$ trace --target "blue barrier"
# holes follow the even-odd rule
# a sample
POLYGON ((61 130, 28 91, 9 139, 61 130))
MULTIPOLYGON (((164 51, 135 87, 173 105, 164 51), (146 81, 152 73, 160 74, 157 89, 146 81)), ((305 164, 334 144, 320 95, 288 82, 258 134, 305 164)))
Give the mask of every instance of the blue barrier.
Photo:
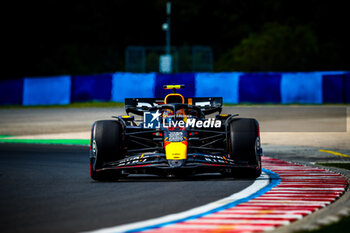
POLYGON ((33 78, 24 78, 23 89, 23 105, 48 105, 61 104, 61 105, 70 103, 71 81, 70 76, 59 76, 57 77, 33 78))
POLYGON ((223 97, 223 102, 225 103, 238 104, 238 90, 239 76, 243 73, 235 72, 230 73, 199 73, 195 74, 195 97, 223 97))
POLYGON ((281 103, 284 104, 292 103, 313 104, 320 104, 325 103, 328 101, 332 102, 338 100, 342 103, 343 102, 338 94, 333 93, 332 94, 330 90, 326 90, 328 86, 335 91, 337 90, 341 90, 340 82, 339 78, 336 82, 336 79, 332 80, 332 78, 326 76, 342 75, 345 73, 342 71, 323 71, 321 72, 311 72, 289 73, 285 73, 282 75, 281 86, 281 103))
POLYGON ((150 73, 146 74, 124 73, 85 75, 49 77, 39 78, 28 78, 13 80, 4 80, 0 82, 0 105, 7 105, 11 104, 36 105, 66 104, 73 102, 92 101, 90 100, 124 102, 124 98, 147 97, 163 98, 171 91, 162 89, 164 84, 185 84, 186 88, 177 91, 187 97, 223 97, 224 103, 277 103, 288 104, 292 103, 311 104, 334 103, 350 103, 350 73, 342 71, 329 71, 327 72, 268 73, 242 73, 238 72, 220 73, 196 73, 164 74, 150 73))
POLYGON ((71 102, 80 102, 96 100, 99 101, 111 101, 112 78, 112 74, 95 74, 97 75, 72 76, 72 81, 71 102))
POLYGON ((163 85, 172 84, 184 84, 186 88, 182 89, 176 91, 181 94, 185 97, 193 97, 195 94, 195 77, 193 73, 181 73, 177 74, 157 74, 156 77, 155 89, 154 96, 157 98, 163 98, 172 91, 162 89, 163 85))
POLYGON ((22 104, 23 90, 23 79, 17 79, 13 80, 1 80, 0 83, 0 105, 20 105, 22 104))
POLYGON ((345 91, 343 83, 344 83, 344 75, 342 74, 336 74, 334 75, 323 75, 322 80, 322 103, 341 103, 345 102, 345 91))
POLYGON ((239 83, 239 102, 242 103, 246 102, 251 103, 280 103, 281 99, 280 85, 281 75, 277 73, 247 73, 240 76, 239 83))
POLYGON ((112 79, 112 87, 111 100, 117 102, 124 102, 124 98, 137 98, 135 97, 143 98, 147 98, 145 97, 152 98, 154 95, 154 89, 156 77, 155 73, 144 74, 124 73, 114 73, 112 79))
POLYGON ((345 101, 346 103, 350 103, 350 73, 346 73, 345 75, 344 73, 344 83, 345 97, 345 101))
POLYGON ((282 75, 281 86, 281 103, 285 104, 294 103, 311 103, 318 104, 322 103, 322 73, 316 72, 309 73, 286 73, 282 75))

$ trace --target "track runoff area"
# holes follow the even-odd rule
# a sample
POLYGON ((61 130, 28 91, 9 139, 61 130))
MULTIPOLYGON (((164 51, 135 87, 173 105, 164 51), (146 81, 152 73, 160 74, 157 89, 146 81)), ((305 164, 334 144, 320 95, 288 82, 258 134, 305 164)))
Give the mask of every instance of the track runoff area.
POLYGON ((348 185, 346 179, 339 174, 322 169, 293 163, 267 157, 263 157, 263 173, 253 184, 240 192, 212 203, 183 212, 144 221, 92 231, 94 233, 139 232, 161 233, 166 232, 179 232, 183 233, 198 232, 202 233, 217 232, 223 233, 230 232, 236 233, 245 232, 257 232, 273 230, 281 226, 287 225, 311 213, 332 203, 344 193, 348 185))

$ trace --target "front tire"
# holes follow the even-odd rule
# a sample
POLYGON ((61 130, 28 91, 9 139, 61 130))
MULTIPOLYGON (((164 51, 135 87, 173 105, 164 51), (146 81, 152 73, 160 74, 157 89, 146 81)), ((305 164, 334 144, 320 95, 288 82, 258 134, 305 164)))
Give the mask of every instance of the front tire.
POLYGON ((232 176, 239 178, 258 178, 261 174, 261 156, 257 153, 260 146, 259 127, 258 123, 255 119, 245 118, 235 118, 230 124, 230 137, 229 144, 231 158, 239 162, 245 163, 250 167, 244 168, 232 169, 232 176))
POLYGON ((106 163, 118 160, 123 158, 122 147, 122 133, 123 129, 121 125, 118 121, 112 120, 102 120, 100 121, 96 121, 93 125, 91 135, 90 158, 90 175, 92 179, 100 181, 109 180, 115 180, 121 177, 120 172, 112 170, 101 170, 106 163))

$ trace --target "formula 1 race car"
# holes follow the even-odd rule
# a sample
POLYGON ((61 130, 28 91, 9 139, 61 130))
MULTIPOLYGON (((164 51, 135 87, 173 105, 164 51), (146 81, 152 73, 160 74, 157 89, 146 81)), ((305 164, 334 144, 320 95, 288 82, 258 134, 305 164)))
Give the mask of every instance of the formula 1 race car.
POLYGON ((102 120, 94 122, 91 133, 90 160, 90 174, 93 180, 112 180, 125 177, 129 174, 144 173, 168 176, 182 177, 198 173, 221 173, 227 176, 249 178, 257 178, 261 173, 261 157, 263 153, 260 141, 259 125, 257 120, 249 118, 237 118, 238 114, 222 114, 222 97, 211 97, 185 98, 175 90, 185 87, 182 85, 164 85, 165 89, 173 90, 164 99, 150 98, 125 98, 125 108, 127 115, 121 116, 115 116, 110 120, 102 120), (214 116, 211 118, 205 118, 210 115, 214 116))

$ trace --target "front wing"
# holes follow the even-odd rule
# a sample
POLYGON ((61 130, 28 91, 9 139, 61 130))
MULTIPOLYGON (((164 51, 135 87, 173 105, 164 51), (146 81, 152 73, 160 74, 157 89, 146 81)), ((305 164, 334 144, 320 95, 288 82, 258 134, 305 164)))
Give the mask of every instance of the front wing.
POLYGON ((144 154, 136 155, 120 160, 112 162, 107 163, 101 168, 96 171, 114 170, 118 170, 123 171, 127 173, 148 173, 153 174, 166 173, 170 173, 173 171, 181 171, 193 173, 201 173, 222 172, 228 169, 241 168, 255 168, 256 166, 248 164, 246 161, 235 161, 223 155, 213 155, 209 154, 195 153, 187 154, 187 159, 182 161, 181 162, 180 166, 178 165, 173 166, 170 162, 174 160, 167 160, 165 154, 159 153, 146 153, 144 154))

